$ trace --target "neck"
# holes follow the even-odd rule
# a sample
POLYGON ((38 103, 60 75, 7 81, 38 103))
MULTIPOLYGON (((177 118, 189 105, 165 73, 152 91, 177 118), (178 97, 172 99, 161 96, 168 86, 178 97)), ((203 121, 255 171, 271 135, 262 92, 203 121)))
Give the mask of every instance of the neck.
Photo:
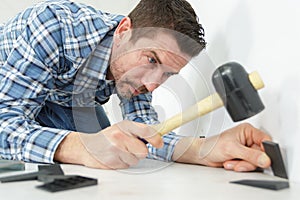
POLYGON ((113 74, 112 74, 110 69, 111 67, 110 65, 107 70, 107 72, 106 79, 109 80, 114 80, 114 78, 113 74))

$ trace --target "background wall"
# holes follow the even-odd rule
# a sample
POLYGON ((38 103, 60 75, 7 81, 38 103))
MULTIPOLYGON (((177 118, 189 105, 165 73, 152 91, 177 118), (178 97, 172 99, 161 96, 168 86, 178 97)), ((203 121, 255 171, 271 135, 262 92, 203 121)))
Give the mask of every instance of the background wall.
POLYGON ((233 60, 237 61, 246 67, 248 71, 258 70, 264 80, 266 87, 259 92, 261 95, 266 108, 261 114, 247 121, 249 121, 271 134, 275 141, 279 142, 286 156, 289 174, 291 180, 300 182, 300 162, 299 158, 300 148, 297 144, 300 139, 300 68, 299 51, 300 41, 299 37, 300 33, 300 26, 299 22, 300 16, 300 1, 296 0, 276 0, 278 1, 266 0, 262 1, 256 0, 228 0, 224 1, 212 0, 191 0, 191 2, 199 14, 200 19, 203 23, 206 29, 208 45, 207 49, 207 53, 215 65, 218 66, 225 62, 233 60))
MULTIPOLYGON (((300 12, 300 0, 228 0, 224 1, 218 0, 189 0, 195 9, 206 31, 207 49, 197 57, 183 70, 179 76, 171 78, 168 82, 155 92, 153 103, 160 115, 162 121, 213 92, 210 79, 211 74, 216 67, 228 61, 236 61, 242 64, 249 72, 257 70, 264 80, 266 87, 259 92, 266 107, 263 112, 247 121, 271 134, 275 141, 279 143, 284 151, 289 174, 291 181, 300 182, 300 162, 299 158, 300 150, 300 145, 296 145, 300 139, 300 63, 299 55, 300 37, 300 12)), ((218 133, 224 129, 234 125, 229 118, 225 110, 222 108, 217 111, 192 122, 176 130, 177 134, 190 135, 212 135, 218 133)), ((136 4, 139 0, 76 0, 113 13, 127 14, 136 4)), ((26 7, 40 1, 34 0, 2 0, 0 8, 0 23, 5 21, 26 7)), ((112 122, 121 121, 120 112, 115 105, 118 99, 112 98, 110 104, 106 107, 112 122)))
MULTIPOLYGON (((138 1, 139 0, 109 0, 111 1, 103 0, 73 0, 74 2, 78 2, 83 3, 94 6, 96 8, 104 10, 110 12, 115 13, 122 14, 126 15, 135 5, 138 1)), ((0 19, 0 23, 5 21, 19 12, 23 9, 34 4, 38 2, 41 2, 43 0, 21 0, 23 1, 15 0, 1 0, 0 10, 1 12, 0 19)))

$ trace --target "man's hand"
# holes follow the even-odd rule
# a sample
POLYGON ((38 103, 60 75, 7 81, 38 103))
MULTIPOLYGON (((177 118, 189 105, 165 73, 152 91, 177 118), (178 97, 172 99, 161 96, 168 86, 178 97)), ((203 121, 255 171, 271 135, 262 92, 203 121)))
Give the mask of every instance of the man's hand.
POLYGON ((66 163, 81 164, 92 168, 115 169, 127 168, 138 163, 138 161, 145 158, 148 154, 148 150, 146 146, 138 137, 145 139, 156 148, 161 148, 163 145, 163 139, 149 126, 144 124, 128 121, 123 121, 94 134, 88 134, 72 132, 71 134, 67 136, 59 146, 55 154, 55 160, 66 163))
POLYGON ((199 164, 215 167, 224 167, 225 169, 237 171, 253 171, 258 167, 265 168, 269 167, 271 163, 270 159, 264 152, 262 144, 262 141, 267 140, 271 140, 271 137, 260 130, 255 128, 251 125, 245 123, 225 131, 219 135, 204 139, 198 138, 197 139, 187 138, 182 139, 176 146, 173 156, 173 160, 179 162, 199 164))

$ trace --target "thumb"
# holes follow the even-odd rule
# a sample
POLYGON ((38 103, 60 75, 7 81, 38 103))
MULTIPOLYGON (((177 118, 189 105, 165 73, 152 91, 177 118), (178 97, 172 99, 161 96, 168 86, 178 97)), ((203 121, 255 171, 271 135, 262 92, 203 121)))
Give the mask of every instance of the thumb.
POLYGON ((266 168, 270 166, 271 165, 271 161, 270 159, 265 152, 255 149, 251 148, 241 145, 240 146, 240 151, 236 151, 241 153, 236 157, 247 161, 253 164, 262 168, 266 168))

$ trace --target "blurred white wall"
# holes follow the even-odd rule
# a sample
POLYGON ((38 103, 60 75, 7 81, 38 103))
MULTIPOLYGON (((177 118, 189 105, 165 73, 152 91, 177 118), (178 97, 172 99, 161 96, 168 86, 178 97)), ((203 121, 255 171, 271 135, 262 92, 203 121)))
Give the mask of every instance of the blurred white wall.
MULTIPOLYGON (((208 43, 207 52, 213 63, 218 66, 226 62, 234 60, 240 63, 250 72, 256 70, 260 73, 265 83, 265 88, 259 91, 266 107, 262 113, 251 119, 247 120, 272 135, 273 139, 281 145, 286 157, 290 180, 300 182, 300 162, 299 158, 300 150, 300 145, 296 145, 300 139, 300 61, 299 57, 300 35, 300 1, 296 0, 228 0, 224 1, 214 0, 190 0, 206 30, 207 39, 208 43)), ((230 120, 225 119, 228 126, 230 120)))
MULTIPOLYGON (((73 0, 74 2, 78 2, 87 4, 99 9, 109 12, 113 13, 126 15, 138 2, 138 0, 108 0, 110 1, 104 0, 73 0)), ((0 23, 4 22, 13 16, 27 7, 42 1, 40 0, 1 0, 0 11, 1 12, 0 19, 0 23)))
MULTIPOLYGON (((208 43, 206 51, 196 58, 182 71, 180 75, 171 79, 154 93, 154 105, 160 114, 159 119, 164 120, 196 102, 212 92, 210 79, 212 71, 218 66, 229 61, 236 61, 240 63, 250 72, 256 70, 260 73, 267 87, 259 91, 266 107, 263 112, 247 121, 271 134, 275 141, 279 142, 286 155, 289 174, 291 181, 300 182, 300 161, 297 156, 300 152, 300 145, 296 145, 300 138, 300 61, 299 57, 300 35, 300 0, 228 0, 224 1, 216 0, 189 0, 196 11, 206 31, 206 39, 208 43)), ((226 128, 234 125, 229 118, 225 110, 222 108, 176 130, 179 134, 188 135, 206 135, 215 134, 226 128)), ((109 12, 118 13, 126 15, 136 4, 139 0, 76 0, 80 2, 90 4, 96 8, 105 10, 109 12)), ((2 0, 0 8, 0 23, 5 21, 27 6, 40 1, 34 0, 2 0)), ((110 117, 113 122, 121 120, 119 110, 115 104, 117 100, 113 98, 107 107, 110 117)))

